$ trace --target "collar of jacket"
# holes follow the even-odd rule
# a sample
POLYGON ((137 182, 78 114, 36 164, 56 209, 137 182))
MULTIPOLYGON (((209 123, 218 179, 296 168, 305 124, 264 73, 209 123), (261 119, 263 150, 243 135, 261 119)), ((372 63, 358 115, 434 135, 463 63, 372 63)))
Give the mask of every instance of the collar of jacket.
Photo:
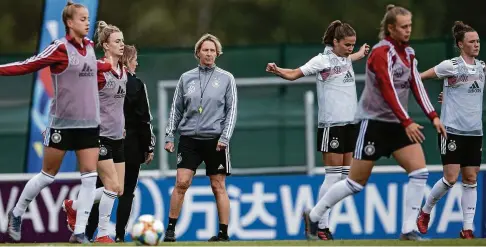
POLYGON ((214 70, 216 68, 216 64, 211 65, 213 66, 209 66, 201 65, 199 63, 198 67, 200 71, 206 72, 214 70))

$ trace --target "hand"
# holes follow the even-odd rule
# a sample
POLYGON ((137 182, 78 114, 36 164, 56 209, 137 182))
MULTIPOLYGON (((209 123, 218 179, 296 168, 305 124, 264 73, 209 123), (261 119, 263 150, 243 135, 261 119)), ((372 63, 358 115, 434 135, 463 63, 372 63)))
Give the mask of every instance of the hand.
POLYGON ((417 143, 422 143, 425 139, 424 135, 423 134, 420 130, 424 127, 416 123, 413 123, 408 126, 407 126, 405 130, 407 135, 412 142, 417 143))
POLYGON ((164 149, 168 152, 172 153, 173 151, 174 153, 174 143, 172 142, 167 142, 165 145, 164 149))
POLYGON ((227 145, 221 142, 218 142, 216 149, 217 152, 218 150, 218 152, 226 149, 227 145))
POLYGON ((443 92, 440 92, 439 96, 438 97, 438 103, 442 104, 443 100, 443 92))
POLYGON ((126 129, 124 129, 123 132, 123 136, 125 139, 126 135, 126 129))
POLYGON ((45 137, 47 129, 45 129, 42 133, 43 139, 45 139, 45 137))
POLYGON ((123 185, 122 187, 121 185, 118 189, 117 195, 119 196, 119 197, 123 195, 124 191, 123 185))
POLYGON ((278 68, 276 64, 274 63, 268 63, 266 68, 266 72, 270 72, 271 73, 276 74, 278 69, 276 68, 278 68))
POLYGON ((370 48, 370 46, 366 43, 364 44, 360 47, 360 48, 358 52, 360 53, 362 57, 367 56, 369 52, 370 48))
POLYGON ((447 138, 447 135, 444 125, 443 125, 438 117, 436 117, 435 119, 434 117, 433 124, 434 126, 439 134, 440 134, 444 137, 447 138))
POLYGON ((154 153, 152 152, 150 153, 145 153, 145 161, 144 163, 148 165, 150 164, 154 157, 154 153))

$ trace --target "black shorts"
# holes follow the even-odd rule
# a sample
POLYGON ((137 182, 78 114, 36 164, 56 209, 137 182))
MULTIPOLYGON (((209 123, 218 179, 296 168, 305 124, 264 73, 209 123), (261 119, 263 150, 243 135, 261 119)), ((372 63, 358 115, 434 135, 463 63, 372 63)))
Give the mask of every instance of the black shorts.
POLYGON ((99 161, 113 159, 114 164, 115 163, 120 163, 125 162, 124 149, 124 141, 123 139, 115 140, 104 137, 100 137, 100 143, 99 148, 100 146, 99 155, 99 161))
POLYGON ((216 149, 219 138, 204 140, 200 140, 185 136, 181 136, 179 140, 177 155, 177 168, 186 168, 195 171, 204 160, 206 167, 206 174, 207 176, 211 175, 222 174, 229 176, 231 173, 231 168, 229 150, 229 146, 224 150, 216 151, 216 149))
POLYGON ((393 152, 409 145, 415 144, 408 138, 404 127, 399 123, 394 123, 372 120, 361 120, 359 132, 354 155, 354 158, 360 160, 368 160, 375 161, 383 157, 390 157, 393 152))
POLYGON ((55 148, 61 150, 79 150, 91 148, 98 148, 100 143, 99 136, 100 131, 99 127, 95 128, 86 128, 62 129, 46 128, 44 135, 44 140, 43 142, 44 146, 49 147, 55 148))
POLYGON ((318 128, 317 133, 317 151, 342 154, 355 151, 356 142, 357 136, 357 124, 346 124, 348 125, 320 128, 318 128))
POLYGON ((441 135, 438 136, 438 143, 440 150, 442 163, 443 165, 452 164, 460 164, 461 167, 470 166, 480 166, 481 162, 482 152, 482 136, 466 136, 458 135, 447 133, 447 138, 445 138, 441 135))

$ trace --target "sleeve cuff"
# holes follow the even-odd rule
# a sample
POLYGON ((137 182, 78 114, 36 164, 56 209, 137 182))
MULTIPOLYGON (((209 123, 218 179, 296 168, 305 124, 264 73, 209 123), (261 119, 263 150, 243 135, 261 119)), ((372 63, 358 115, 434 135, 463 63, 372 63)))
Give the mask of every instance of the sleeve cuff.
POLYGON ((428 114, 428 116, 429 117, 430 121, 432 121, 439 116, 438 115, 436 112, 437 111, 434 111, 428 114))
POLYGON ((218 141, 226 145, 227 147, 229 144, 229 140, 225 139, 227 138, 222 138, 222 136, 218 141))
POLYGON ((409 125, 413 123, 413 120, 411 118, 407 118, 409 119, 406 119, 401 123, 404 128, 408 127, 409 125))
POLYGON ((165 139, 165 143, 170 142, 174 142, 174 137, 172 136, 166 136, 165 139))

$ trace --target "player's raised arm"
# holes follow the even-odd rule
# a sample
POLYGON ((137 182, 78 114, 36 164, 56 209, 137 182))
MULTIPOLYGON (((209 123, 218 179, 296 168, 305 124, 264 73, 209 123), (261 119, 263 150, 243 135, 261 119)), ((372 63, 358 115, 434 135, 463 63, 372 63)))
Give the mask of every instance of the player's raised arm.
POLYGON ((48 66, 64 62, 67 68, 68 58, 66 51, 66 47, 60 40, 56 40, 52 43, 41 52, 37 55, 29 58, 24 61, 16 62, 0 65, 0 76, 12 76, 23 75, 35 72, 44 68, 48 66))

